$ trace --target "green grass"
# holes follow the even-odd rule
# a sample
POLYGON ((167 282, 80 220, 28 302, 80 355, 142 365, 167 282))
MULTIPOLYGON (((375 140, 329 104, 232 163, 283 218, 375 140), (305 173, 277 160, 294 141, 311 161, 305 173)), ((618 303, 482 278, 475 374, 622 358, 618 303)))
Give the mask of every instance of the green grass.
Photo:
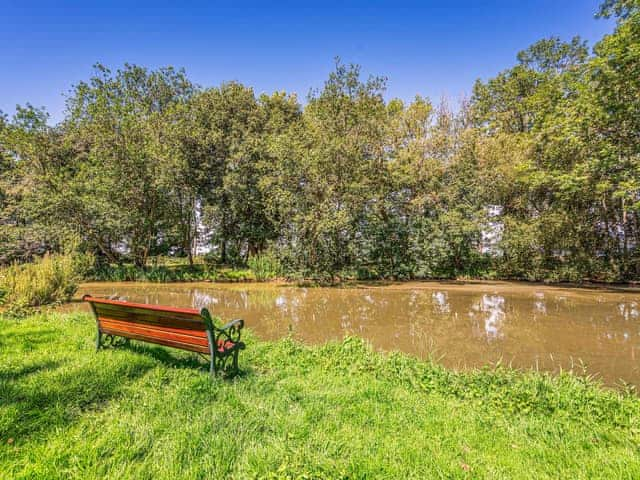
POLYGON ((56 315, 44 314, 21 320, 0 320, 0 478, 119 478, 152 479, 213 478, 640 478, 640 400, 632 395, 603 389, 588 381, 565 375, 559 377, 501 369, 457 373, 398 354, 382 356, 357 339, 310 348, 289 340, 262 342, 250 337, 241 358, 242 375, 232 380, 210 380, 204 362, 187 353, 143 344, 94 352, 94 320, 87 314, 56 315))

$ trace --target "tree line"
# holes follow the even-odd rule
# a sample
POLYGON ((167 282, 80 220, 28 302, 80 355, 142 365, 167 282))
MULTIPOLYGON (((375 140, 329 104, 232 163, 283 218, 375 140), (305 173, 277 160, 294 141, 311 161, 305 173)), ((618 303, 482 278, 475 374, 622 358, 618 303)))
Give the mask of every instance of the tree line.
POLYGON ((208 245, 216 262, 237 264, 262 253, 277 257, 290 275, 352 275, 362 278, 429 278, 467 275, 526 279, 627 281, 640 279, 640 3, 636 0, 607 0, 598 15, 617 18, 615 30, 590 49, 578 36, 567 43, 557 38, 543 39, 518 54, 516 64, 486 81, 477 81, 469 98, 454 105, 417 96, 413 101, 385 100, 385 77, 361 77, 359 67, 338 62, 321 89, 310 93, 303 107, 296 95, 283 92, 258 95, 249 87, 233 81, 207 89, 192 83, 183 70, 126 65, 115 72, 98 64, 91 79, 76 84, 68 95, 64 120, 50 126, 46 110, 19 106, 12 118, 0 114, 0 260, 5 263, 27 260, 45 250, 57 251, 73 237, 100 262, 145 264, 150 256, 169 252, 192 259, 197 245, 208 245))

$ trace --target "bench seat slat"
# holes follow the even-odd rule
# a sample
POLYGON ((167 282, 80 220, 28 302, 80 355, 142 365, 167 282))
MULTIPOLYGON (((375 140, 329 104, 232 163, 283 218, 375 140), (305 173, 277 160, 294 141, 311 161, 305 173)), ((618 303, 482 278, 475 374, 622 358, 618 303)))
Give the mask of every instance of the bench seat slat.
POLYGON ((209 347, 176 341, 164 338, 150 337, 146 335, 141 335, 136 333, 124 331, 120 329, 104 328, 101 333, 124 337, 149 343, 154 343, 166 346, 202 353, 207 354, 209 353, 209 347))
POLYGON ((146 312, 143 310, 118 308, 103 308, 103 305, 95 305, 96 313, 97 317, 106 317, 129 322, 154 325, 172 328, 187 329, 197 331, 206 332, 206 326, 201 318, 195 317, 182 318, 173 316, 169 312, 164 315, 159 315, 158 312, 146 312))
POLYGON ((181 342, 204 346, 208 347, 208 340, 205 333, 205 337, 191 335, 189 330, 176 331, 177 329, 156 328, 141 324, 133 324, 105 318, 100 318, 99 323, 101 329, 107 328, 120 330, 156 338, 165 338, 181 342))
POLYGON ((134 325, 138 327, 175 333, 182 335, 187 335, 193 337, 207 339, 207 332, 200 330, 193 330, 186 328, 165 327, 164 325, 159 325, 150 323, 134 322, 118 318, 104 317, 98 317, 98 320, 101 324, 103 321, 117 323, 124 325, 134 325))
POLYGON ((128 308, 136 308, 155 311, 160 313, 167 312, 197 316, 199 315, 199 311, 195 309, 182 308, 137 303, 133 302, 125 302, 121 300, 115 300, 93 297, 89 295, 85 295, 82 299, 90 302, 95 305, 101 304, 102 305, 112 305, 116 307, 125 306, 128 308))
POLYGON ((145 308, 138 306, 140 304, 130 304, 122 302, 119 304, 110 304, 94 303, 95 308, 100 311, 118 311, 135 312, 139 314, 154 317, 179 319, 190 320, 202 320, 200 314, 195 311, 193 312, 185 312, 169 310, 165 311, 156 309, 145 308))

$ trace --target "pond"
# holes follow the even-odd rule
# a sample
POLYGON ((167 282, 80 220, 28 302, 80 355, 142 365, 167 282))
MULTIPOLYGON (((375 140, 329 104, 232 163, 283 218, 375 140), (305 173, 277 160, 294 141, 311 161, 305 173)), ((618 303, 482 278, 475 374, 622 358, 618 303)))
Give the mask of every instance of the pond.
POLYGON ((557 371, 561 369, 595 375, 609 385, 625 382, 640 386, 640 291, 631 289, 565 288, 510 282, 411 282, 386 285, 361 285, 351 288, 303 288, 289 285, 188 283, 171 284, 123 283, 95 283, 82 285, 77 295, 113 296, 136 302, 198 308, 206 307, 224 319, 244 318, 247 326, 261 338, 273 339, 291 334, 302 342, 315 343, 339 339, 347 335, 357 335, 368 340, 378 349, 386 351, 398 350, 423 358, 431 357, 448 367, 462 369, 500 362, 519 368, 557 371))

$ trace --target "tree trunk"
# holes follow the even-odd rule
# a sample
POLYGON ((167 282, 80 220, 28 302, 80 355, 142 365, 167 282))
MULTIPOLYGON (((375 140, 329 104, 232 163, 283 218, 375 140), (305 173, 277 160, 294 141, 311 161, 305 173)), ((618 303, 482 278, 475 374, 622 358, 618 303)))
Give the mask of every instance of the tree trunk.
POLYGON ((227 259, 226 250, 226 239, 222 238, 220 242, 220 260, 222 264, 225 264, 227 259))

